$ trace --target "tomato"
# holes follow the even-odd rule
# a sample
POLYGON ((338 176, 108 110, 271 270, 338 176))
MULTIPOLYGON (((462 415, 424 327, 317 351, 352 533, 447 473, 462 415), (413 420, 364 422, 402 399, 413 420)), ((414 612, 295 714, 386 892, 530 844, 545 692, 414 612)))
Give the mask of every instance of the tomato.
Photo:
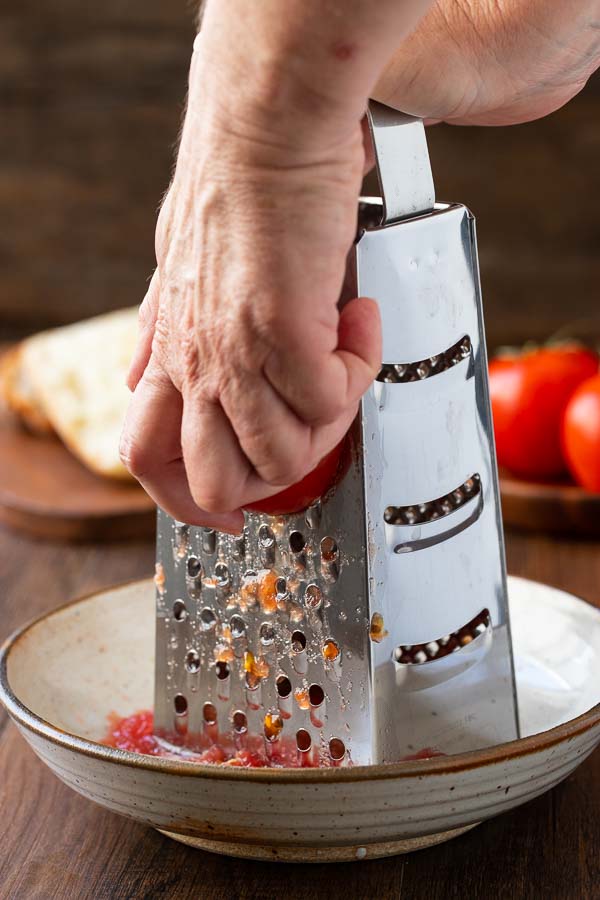
POLYGON ((120 749, 154 755, 158 753, 159 747, 153 733, 153 715, 151 711, 144 710, 121 719, 111 715, 111 728, 105 742, 112 746, 120 749))
POLYGON ((579 384, 598 372, 598 357, 594 352, 573 344, 559 347, 548 347, 510 356, 503 356, 492 360, 489 369, 490 393, 492 406, 497 453, 499 465, 522 477, 542 479, 560 475, 566 469, 561 443, 561 432, 563 415, 570 397, 579 384))
POLYGON ((235 767, 258 768, 266 767, 267 763, 266 759, 262 758, 259 754, 245 749, 237 750, 236 756, 223 763, 223 765, 235 767))
POLYGON ((600 375, 596 375, 581 384, 573 394, 565 410, 562 435, 564 453, 570 472, 576 481, 590 492, 600 493, 600 375))
POLYGON ((271 496, 255 502, 246 507, 249 511, 260 512, 270 515, 281 515, 299 512, 305 509, 325 493, 332 485, 341 466, 342 452, 346 443, 345 437, 340 443, 321 460, 317 466, 300 481, 271 496))
MULTIPOLYGON (((233 744, 230 735, 221 734, 208 748, 194 752, 178 750, 176 746, 166 747, 153 736, 153 713, 149 710, 142 710, 120 720, 115 713, 109 716, 109 733, 102 742, 107 746, 182 762, 218 765, 230 767, 261 768, 272 766, 299 767, 317 767, 328 764, 320 761, 318 755, 309 754, 307 759, 299 760, 296 741, 293 737, 282 738, 270 759, 266 754, 263 734, 247 735, 248 746, 238 749, 233 744)), ((424 748, 401 759, 406 760, 418 760, 444 756, 444 752, 431 748, 424 748)))

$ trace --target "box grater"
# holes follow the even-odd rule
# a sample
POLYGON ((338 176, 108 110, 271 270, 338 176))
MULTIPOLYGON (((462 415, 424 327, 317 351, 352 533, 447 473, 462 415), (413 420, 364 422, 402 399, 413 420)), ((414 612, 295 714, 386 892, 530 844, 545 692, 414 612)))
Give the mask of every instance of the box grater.
POLYGON ((418 754, 460 752, 515 739, 518 729, 501 523, 489 397, 474 218, 462 204, 435 204, 423 122, 371 102, 369 116, 382 197, 361 199, 357 240, 349 256, 345 293, 378 299, 383 325, 383 366, 363 400, 348 439, 346 469, 326 495, 299 514, 273 517, 246 512, 244 533, 237 537, 177 522, 158 511, 155 731, 174 743, 194 749, 225 739, 238 748, 260 743, 274 766, 292 758, 294 764, 349 765, 393 762, 418 754))

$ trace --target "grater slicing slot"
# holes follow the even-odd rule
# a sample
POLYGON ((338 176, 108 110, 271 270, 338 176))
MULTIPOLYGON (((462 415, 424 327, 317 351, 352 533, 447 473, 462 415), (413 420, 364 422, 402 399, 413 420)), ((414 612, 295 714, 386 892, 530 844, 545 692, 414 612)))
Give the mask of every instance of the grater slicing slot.
MULTIPOLYGON (((402 554, 427 549, 450 539, 456 536, 477 522, 483 511, 483 495, 479 492, 476 497, 472 498, 443 519, 417 526, 419 536, 414 536, 407 540, 396 543, 397 535, 391 535, 394 554, 402 554), (420 535, 421 528, 425 528, 429 534, 424 536, 420 535), (434 529, 437 533, 431 534, 434 529)), ((389 530, 404 526, 392 526, 386 525, 386 538, 388 538, 389 530)))
POLYGON ((400 665, 425 665, 439 660, 457 652, 468 646, 472 648, 492 627, 491 617, 488 609, 484 609, 469 622, 452 633, 430 641, 414 645, 401 645, 395 648, 393 656, 396 663, 400 665))
POLYGON ((377 375, 376 381, 384 383, 408 383, 422 381, 442 373, 472 357, 472 343, 469 335, 465 335, 446 350, 425 359, 403 363, 385 363, 377 375))
POLYGON ((402 506, 387 506, 384 512, 384 520, 388 525, 399 526, 410 526, 432 522, 451 514, 481 493, 481 479, 479 473, 474 473, 455 489, 440 497, 430 501, 402 506))
POLYGON ((452 635, 429 644, 440 644, 445 640, 451 647, 453 640, 457 642, 449 652, 424 660, 423 656, 427 655, 426 645, 414 645, 410 647, 397 647, 393 655, 396 677, 396 684, 405 692, 420 692, 437 687, 441 689, 456 679, 459 686, 462 678, 469 678, 477 671, 476 667, 486 661, 486 665, 493 665, 494 646, 492 622, 488 610, 483 611, 471 621, 478 624, 473 627, 471 622, 452 635), (466 643, 459 643, 465 636, 473 637, 466 643))

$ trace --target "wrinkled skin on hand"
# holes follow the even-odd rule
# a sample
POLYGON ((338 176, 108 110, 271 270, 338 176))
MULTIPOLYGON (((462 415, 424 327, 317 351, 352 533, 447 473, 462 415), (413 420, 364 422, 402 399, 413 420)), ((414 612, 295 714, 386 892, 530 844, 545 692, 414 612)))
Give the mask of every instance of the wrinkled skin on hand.
POLYGON ((156 235, 157 269, 140 313, 141 338, 128 383, 135 390, 122 443, 123 460, 161 506, 184 521, 237 529, 242 523, 239 508, 302 478, 343 437, 356 413, 358 401, 378 371, 381 353, 377 305, 370 299, 354 299, 338 315, 337 302, 356 223, 356 202, 366 159, 360 122, 339 143, 280 162, 269 148, 254 146, 237 134, 203 132, 200 142, 185 125, 174 181, 161 210, 156 235))
POLYGON ((442 120, 457 124, 505 125, 534 120, 557 110, 581 90, 600 62, 600 0, 437 0, 410 37, 401 44, 381 74, 374 96, 382 102, 430 120, 442 120))
MULTIPOLYGON (((581 88, 598 63, 600 0, 439 0, 393 54, 378 59, 378 79, 346 90, 351 102, 336 105, 331 82, 315 80, 298 109, 299 123, 278 127, 290 109, 283 104, 279 114, 253 116, 251 107, 229 116, 227 85, 213 83, 221 59, 194 54, 189 102, 175 174, 159 218, 156 235, 157 268, 140 311, 140 339, 127 383, 134 392, 122 439, 122 459, 159 505, 182 521, 236 531, 243 523, 241 508, 303 478, 342 437, 356 413, 358 401, 378 371, 381 353, 378 311, 375 301, 359 297, 337 312, 347 255, 355 233, 357 200, 366 158, 361 120, 368 95, 427 119, 457 123, 504 124, 532 119, 558 108, 581 88), (311 107, 333 111, 312 116, 316 126, 327 119, 333 126, 309 128, 311 107)), ((335 51, 360 71, 360 45, 347 44, 335 51)), ((237 80, 246 98, 252 77, 237 80)), ((230 7, 242 0, 220 0, 230 7)), ((270 98, 277 103, 277 82, 270 98)))

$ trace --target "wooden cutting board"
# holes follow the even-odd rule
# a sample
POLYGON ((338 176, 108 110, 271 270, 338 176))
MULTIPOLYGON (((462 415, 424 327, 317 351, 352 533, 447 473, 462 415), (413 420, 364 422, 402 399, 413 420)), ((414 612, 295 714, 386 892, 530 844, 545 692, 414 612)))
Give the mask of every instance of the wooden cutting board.
POLYGON ((155 504, 138 484, 102 478, 89 471, 55 438, 30 434, 6 411, 0 407, 0 521, 37 537, 71 541, 107 541, 151 537, 155 529, 155 504))
POLYGON ((567 483, 539 483, 519 480, 504 472, 500 472, 500 480, 503 520, 505 525, 525 530, 567 535, 600 537, 600 494, 591 494, 575 484, 567 483))

